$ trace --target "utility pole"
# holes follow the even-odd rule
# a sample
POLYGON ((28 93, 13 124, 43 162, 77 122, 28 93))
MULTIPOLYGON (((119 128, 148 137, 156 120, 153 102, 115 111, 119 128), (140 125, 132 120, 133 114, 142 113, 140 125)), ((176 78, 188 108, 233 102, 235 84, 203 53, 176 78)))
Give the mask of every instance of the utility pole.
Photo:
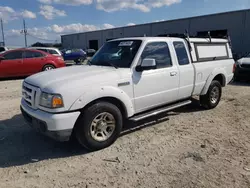
POLYGON ((3 42, 2 40, 3 43, 3 46, 5 46, 5 40, 3 26, 3 20, 1 18, 1 23, 2 37, 3 42))
POLYGON ((24 34, 25 42, 25 47, 27 47, 27 32, 25 20, 23 18, 23 27, 24 29, 20 32, 24 34))

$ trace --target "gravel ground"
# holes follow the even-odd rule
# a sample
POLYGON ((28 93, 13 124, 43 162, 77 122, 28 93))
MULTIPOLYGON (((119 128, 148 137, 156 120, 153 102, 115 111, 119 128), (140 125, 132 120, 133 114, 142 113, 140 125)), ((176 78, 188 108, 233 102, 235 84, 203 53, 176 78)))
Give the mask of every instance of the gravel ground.
POLYGON ((77 187, 81 188, 112 187, 140 187, 151 188, 160 187, 164 188, 171 187, 178 188, 201 187, 215 188, 219 187, 232 188, 250 188, 250 85, 238 84, 231 85, 223 90, 223 97, 219 106, 215 110, 206 111, 199 106, 197 100, 191 105, 159 117, 135 124, 128 122, 125 127, 123 133, 114 145, 104 150, 92 153, 88 153, 78 146, 67 143, 59 143, 33 132, 24 122, 19 110, 21 87, 22 80, 12 80, 8 81, 0 81, 0 178, 0 188, 56 188, 77 187))

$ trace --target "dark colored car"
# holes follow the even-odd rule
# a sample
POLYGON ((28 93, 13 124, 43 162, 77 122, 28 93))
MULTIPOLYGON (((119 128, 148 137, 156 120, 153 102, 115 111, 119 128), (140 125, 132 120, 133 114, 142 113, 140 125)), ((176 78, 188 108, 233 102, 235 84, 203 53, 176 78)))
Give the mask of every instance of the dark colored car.
POLYGON ((87 52, 87 56, 91 56, 89 57, 95 56, 93 55, 97 52, 96 51, 95 49, 87 49, 86 52, 87 52))
POLYGON ((83 62, 87 57, 87 53, 81 49, 72 49, 68 50, 64 50, 60 51, 62 52, 62 55, 65 61, 70 61, 70 60, 75 62, 78 63, 83 62))
POLYGON ((47 53, 46 52, 30 49, 19 49, 15 50, 12 50, 4 52, 6 53, 0 54, 0 78, 9 77, 27 76, 43 71, 48 71, 52 69, 63 67, 65 67, 65 63, 62 57, 58 57, 47 53))
POLYGON ((242 80, 240 79, 250 80, 250 52, 249 54, 240 59, 236 61, 235 65, 234 76, 234 80, 237 81, 242 80))

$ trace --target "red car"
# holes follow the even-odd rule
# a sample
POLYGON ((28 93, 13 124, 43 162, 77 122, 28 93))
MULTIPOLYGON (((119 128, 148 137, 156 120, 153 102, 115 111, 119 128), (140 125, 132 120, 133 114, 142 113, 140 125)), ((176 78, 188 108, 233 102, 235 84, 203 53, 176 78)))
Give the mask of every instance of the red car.
POLYGON ((29 49, 18 49, 14 50, 11 50, 4 53, 0 54, 0 78, 6 77, 10 77, 27 76, 43 71, 47 71, 53 69, 63 67, 65 67, 65 63, 62 57, 58 56, 54 56, 45 52, 37 50, 29 49))

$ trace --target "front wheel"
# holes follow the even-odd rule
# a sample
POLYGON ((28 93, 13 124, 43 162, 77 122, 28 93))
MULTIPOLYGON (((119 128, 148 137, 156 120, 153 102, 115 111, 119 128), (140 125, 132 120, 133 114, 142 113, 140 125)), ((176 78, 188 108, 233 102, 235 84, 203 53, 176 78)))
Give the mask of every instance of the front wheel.
POLYGON ((82 114, 78 120, 76 124, 75 135, 79 143, 87 149, 93 151, 99 150, 107 147, 113 144, 119 136, 122 129, 123 120, 122 115, 118 107, 110 103, 101 101, 95 104, 94 104, 86 109, 82 114))
POLYGON ((208 109, 212 109, 216 107, 219 103, 221 98, 222 91, 222 87, 219 81, 215 80, 214 79, 211 84, 206 95, 204 95, 200 96, 200 99, 201 105, 208 109))

